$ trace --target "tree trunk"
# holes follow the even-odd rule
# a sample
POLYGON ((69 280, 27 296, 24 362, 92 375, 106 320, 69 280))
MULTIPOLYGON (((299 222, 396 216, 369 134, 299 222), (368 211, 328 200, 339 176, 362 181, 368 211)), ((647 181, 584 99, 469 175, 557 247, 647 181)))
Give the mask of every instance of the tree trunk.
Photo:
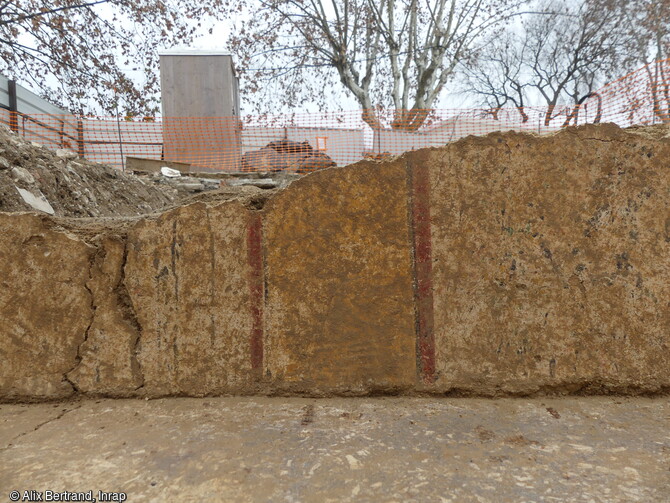
POLYGON ((383 126, 379 120, 375 109, 363 109, 362 112, 362 120, 367 124, 374 130, 383 129, 383 126))
POLYGON ((392 129, 396 130, 413 132, 418 130, 422 126, 432 110, 428 109, 413 109, 409 110, 396 110, 394 113, 394 119, 391 125, 392 129))
POLYGON ((529 117, 525 111, 525 107, 523 105, 517 107, 518 111, 520 114, 522 118, 522 123, 524 124, 528 122, 529 118, 529 117))
POLYGON ((555 108, 555 104, 551 103, 553 104, 549 104, 545 115, 544 124, 545 127, 548 127, 553 117, 552 116, 553 113, 555 108))

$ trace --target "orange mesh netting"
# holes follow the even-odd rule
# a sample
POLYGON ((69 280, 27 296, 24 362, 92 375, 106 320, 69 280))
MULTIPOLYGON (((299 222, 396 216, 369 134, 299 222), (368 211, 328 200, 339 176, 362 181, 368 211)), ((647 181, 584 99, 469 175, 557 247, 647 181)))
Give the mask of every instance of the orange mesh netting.
POLYGON ((466 136, 508 130, 529 131, 541 134, 556 131, 568 125, 613 122, 623 127, 670 122, 670 59, 655 62, 605 86, 576 105, 493 109, 462 109, 391 111, 381 110, 322 113, 210 118, 152 118, 121 120, 115 118, 42 115, 29 115, 0 109, 0 121, 26 138, 51 148, 68 148, 91 160, 121 167, 126 156, 190 163, 197 170, 256 171, 283 170, 306 172, 332 165, 343 166, 367 157, 379 158, 429 146, 439 146, 466 136))

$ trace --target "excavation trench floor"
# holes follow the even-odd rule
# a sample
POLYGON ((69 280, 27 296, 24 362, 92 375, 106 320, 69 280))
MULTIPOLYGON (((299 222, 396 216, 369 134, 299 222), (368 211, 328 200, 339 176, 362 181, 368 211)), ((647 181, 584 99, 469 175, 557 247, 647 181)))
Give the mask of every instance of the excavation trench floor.
POLYGON ((313 399, 285 398, 181 398, 154 400, 99 400, 23 405, 0 405, 0 501, 9 501, 10 491, 74 491, 122 491, 129 501, 307 501, 568 502, 670 502, 670 398, 582 397, 553 399, 450 399, 404 398, 313 399))

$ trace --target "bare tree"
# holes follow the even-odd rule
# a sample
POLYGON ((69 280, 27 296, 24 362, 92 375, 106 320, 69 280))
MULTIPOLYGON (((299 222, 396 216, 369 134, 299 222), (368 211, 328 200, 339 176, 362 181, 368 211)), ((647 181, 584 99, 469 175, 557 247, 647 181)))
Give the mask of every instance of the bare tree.
POLYGON ((176 2, 167 0, 0 0, 0 72, 41 91, 42 95, 62 106, 78 112, 101 111, 112 114, 119 105, 126 114, 154 114, 158 108, 158 48, 190 42, 202 17, 216 12, 220 7, 220 0, 188 0, 176 2), (140 79, 128 77, 129 70, 142 74, 140 79))
MULTIPOLYGON (((252 18, 241 24, 232 40, 232 49, 238 57, 246 90, 250 93, 260 92, 269 79, 282 79, 282 93, 279 100, 272 96, 272 105, 296 106, 301 100, 313 99, 323 107, 332 93, 332 81, 335 75, 364 111, 363 118, 374 129, 382 127, 374 108, 389 108, 395 111, 391 126, 396 129, 415 130, 420 127, 459 65, 470 62, 478 45, 515 15, 526 0, 260 0, 262 7, 252 18)), ((259 111, 266 111, 260 98, 257 102, 259 111)))
POLYGON ((621 29, 616 10, 606 8, 605 0, 585 0, 576 4, 572 2, 546 1, 539 3, 536 13, 529 15, 524 21, 521 33, 510 31, 502 38, 493 41, 482 51, 479 65, 468 73, 467 80, 470 91, 481 97, 484 104, 499 107, 511 101, 518 108, 525 122, 528 118, 523 109, 527 102, 538 98, 546 104, 544 123, 547 127, 555 117, 558 105, 564 104, 573 107, 566 122, 576 118, 581 104, 589 97, 593 97, 597 88, 611 78, 619 68, 618 64, 627 39, 625 30, 621 29))
POLYGON ((628 30, 627 49, 627 67, 633 67, 644 66, 648 81, 648 90, 652 98, 655 116, 663 122, 670 122, 670 65, 668 61, 670 57, 670 0, 611 0, 610 9, 614 10, 619 14, 622 25, 628 30))
POLYGON ((529 118, 525 110, 527 89, 530 85, 523 72, 525 68, 523 57, 526 51, 525 44, 527 40, 518 40, 513 33, 506 32, 496 40, 491 41, 490 45, 483 51, 476 65, 465 69, 465 80, 468 92, 478 95, 482 101, 490 110, 491 115, 497 120, 500 110, 511 103, 519 112, 522 118, 522 122, 526 123, 529 118))

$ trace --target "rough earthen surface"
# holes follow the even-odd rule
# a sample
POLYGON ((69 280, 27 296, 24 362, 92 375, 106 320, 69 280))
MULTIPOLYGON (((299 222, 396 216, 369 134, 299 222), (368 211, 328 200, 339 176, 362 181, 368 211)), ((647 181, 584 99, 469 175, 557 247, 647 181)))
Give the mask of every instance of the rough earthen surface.
POLYGON ((128 396, 143 385, 143 377, 137 357, 137 348, 139 343, 140 329, 124 282, 126 254, 126 237, 110 233, 99 237, 94 240, 97 249, 90 265, 90 277, 85 284, 92 297, 93 318, 86 337, 79 350, 80 362, 67 376, 76 388, 83 393, 103 394, 110 396, 128 396))
POLYGON ((4 399, 23 398, 40 399, 61 398, 72 394, 74 390, 65 375, 75 367, 78 360, 78 349, 87 337, 93 316, 92 295, 87 286, 89 278, 89 263, 96 249, 56 226, 52 220, 33 214, 12 215, 0 213, 1 241, 0 246, 0 396, 4 399))
POLYGON ((410 158, 410 163, 430 165, 435 335, 438 361, 437 389, 465 391, 476 394, 594 391, 658 391, 670 385, 670 143, 628 133, 610 125, 569 129, 549 138, 510 133, 466 140, 410 158))
POLYGON ((210 395, 232 393, 302 393, 311 395, 415 392, 508 395, 544 393, 656 393, 670 390, 670 144, 663 131, 639 129, 631 133, 605 125, 568 129, 548 138, 512 133, 467 138, 443 148, 410 153, 385 163, 363 162, 346 168, 324 170, 299 180, 281 192, 250 191, 245 197, 215 192, 158 215, 134 219, 67 219, 0 213, 0 358, 0 400, 60 398, 73 393, 114 396, 210 395))
POLYGON ((408 218, 407 171, 402 162, 382 166, 364 162, 345 169, 324 171, 299 180, 269 202, 264 211, 264 243, 266 258, 267 310, 266 319, 266 371, 277 387, 314 392, 360 392, 401 390, 410 388, 415 381, 416 365, 413 357, 415 344, 410 235, 408 218))
POLYGON ((144 220, 129 231, 127 257, 124 272, 129 301, 134 311, 141 338, 135 352, 143 377, 143 393, 153 396, 171 394, 199 395, 245 391, 251 383, 250 335, 252 328, 246 236, 250 212, 237 202, 210 207, 202 202, 170 211, 155 219, 144 220))

